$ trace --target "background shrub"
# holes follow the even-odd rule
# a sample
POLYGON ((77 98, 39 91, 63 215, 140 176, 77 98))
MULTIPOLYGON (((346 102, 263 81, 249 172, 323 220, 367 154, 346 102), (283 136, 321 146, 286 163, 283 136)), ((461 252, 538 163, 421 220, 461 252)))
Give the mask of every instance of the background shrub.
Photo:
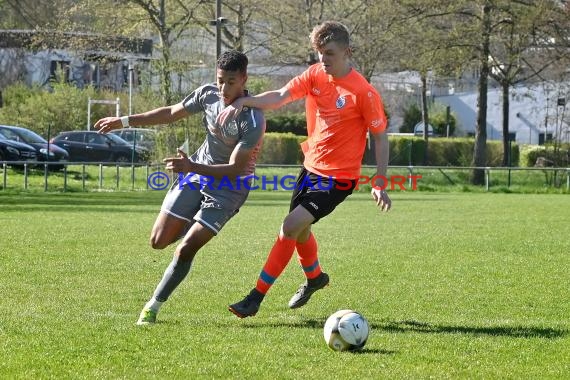
MULTIPOLYGON (((427 165, 436 166, 459 166, 466 167, 472 165, 474 142, 474 138, 430 138, 428 145, 428 161, 427 165)), ((390 165, 400 166, 415 165, 425 165, 424 158, 426 146, 426 142, 420 137, 404 136, 389 136, 390 150, 390 165)), ((501 141, 487 140, 487 166, 501 166, 503 150, 501 141)), ((367 146, 363 162, 369 165, 374 165, 374 141, 372 140, 367 146)), ((518 162, 519 152, 517 145, 512 145, 512 165, 516 166, 518 162)))
POLYGON ((554 146, 550 145, 546 146, 526 145, 522 147, 520 155, 520 165, 523 167, 534 167, 538 158, 542 157, 553 162, 556 167, 570 167, 570 144, 564 144, 555 151, 554 146))
POLYGON ((302 136, 307 136, 307 130, 305 114, 303 113, 292 113, 288 112, 286 113, 265 113, 266 119, 266 132, 289 133, 302 136))
POLYGON ((415 125, 422 120, 422 116, 420 108, 417 104, 413 103, 404 109, 404 113, 402 125, 400 126, 399 131, 402 133, 413 133, 415 125))
POLYGON ((303 155, 299 144, 307 138, 303 136, 297 136, 291 133, 277 133, 269 132, 265 134, 262 150, 258 159, 258 163, 263 164, 301 164, 303 159, 303 155))
MULTIPOLYGON (((87 129, 87 108, 89 99, 106 100, 120 99, 120 115, 128 115, 128 94, 95 89, 91 87, 80 89, 65 83, 52 83, 50 92, 44 88, 34 87, 30 88, 24 84, 17 84, 6 88, 3 95, 4 107, 0 108, 0 124, 15 125, 30 129, 47 139, 54 136, 63 131, 87 129)), ((203 141, 205 136, 205 132, 200 115, 195 115, 168 126, 158 126, 157 147, 152 157, 153 161, 160 161, 165 157, 175 155, 177 148, 181 146, 187 141, 185 147, 188 153, 194 152, 203 141)), ((158 97, 150 91, 141 88, 133 96, 133 106, 132 113, 142 112, 161 106, 158 97)), ((116 105, 91 104, 91 126, 99 119, 108 116, 116 116, 116 105)))
MULTIPOLYGON (((447 109, 445 105, 435 102, 428 107, 429 119, 429 123, 434 129, 434 134, 441 136, 447 136, 447 109)), ((422 122, 422 115, 421 110, 417 104, 413 103, 404 109, 404 115, 402 124, 399 130, 402 133, 413 133, 415 125, 422 122)), ((451 112, 449 119, 449 135, 453 136, 456 129, 457 121, 455 115, 451 112)))

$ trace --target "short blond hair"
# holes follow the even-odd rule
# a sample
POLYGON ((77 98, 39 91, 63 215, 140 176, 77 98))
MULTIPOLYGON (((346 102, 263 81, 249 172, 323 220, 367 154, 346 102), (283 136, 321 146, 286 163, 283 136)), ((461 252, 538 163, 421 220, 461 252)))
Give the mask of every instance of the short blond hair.
POLYGON ((334 21, 327 21, 313 28, 310 37, 312 47, 316 50, 320 49, 330 42, 335 42, 338 44, 346 47, 350 47, 350 36, 347 27, 342 23, 334 21))

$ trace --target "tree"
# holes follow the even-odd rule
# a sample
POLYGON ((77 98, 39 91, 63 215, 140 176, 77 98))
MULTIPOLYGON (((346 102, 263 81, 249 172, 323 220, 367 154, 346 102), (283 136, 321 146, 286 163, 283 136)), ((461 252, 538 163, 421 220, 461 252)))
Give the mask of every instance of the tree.
POLYGON ((0 12, 3 16, 0 20, 0 28, 9 29, 33 29, 46 25, 57 16, 60 9, 62 9, 60 5, 65 5, 72 1, 60 0, 51 1, 47 0, 4 0, 0 2, 0 12))
POLYGON ((360 72, 369 80, 373 74, 377 72, 385 58, 389 56, 387 48, 390 39, 389 26, 392 18, 389 14, 394 14, 390 10, 394 8, 389 0, 349 0, 341 2, 329 0, 292 0, 273 3, 271 7, 260 7, 256 9, 257 15, 247 26, 246 34, 249 42, 250 49, 267 53, 268 60, 273 63, 292 64, 304 64, 316 62, 317 58, 310 44, 309 35, 315 26, 327 20, 335 20, 343 23, 348 27, 355 53, 353 59, 360 72))
POLYGON ((180 0, 129 0, 130 3, 138 7, 146 14, 147 18, 145 21, 150 23, 154 28, 158 34, 159 40, 158 48, 161 53, 161 59, 158 65, 161 77, 161 92, 165 104, 170 104, 173 102, 171 69, 172 63, 172 46, 178 40, 186 37, 185 32, 193 17, 194 8, 201 2, 198 0, 190 4, 180 0))
POLYGON ((272 7, 261 10, 261 15, 264 22, 256 22, 256 30, 258 34, 265 37, 259 46, 271 54, 271 60, 276 63, 287 64, 304 64, 316 62, 317 58, 313 51, 308 37, 313 27, 330 18, 330 11, 335 8, 330 6, 326 0, 292 0, 279 2, 272 7))
POLYGON ((565 39, 567 32, 559 33, 563 30, 567 31, 570 27, 567 15, 560 11, 559 5, 552 1, 528 2, 519 1, 510 3, 508 8, 499 9, 504 16, 497 25, 495 34, 490 47, 489 61, 491 66, 490 77, 500 84, 502 91, 502 113, 503 155, 502 166, 510 165, 509 132, 509 117, 510 89, 515 85, 536 78, 541 78, 546 70, 557 62, 569 56, 570 51, 565 39))
MULTIPOLYGON (((447 33, 438 37, 442 39, 438 44, 446 57, 451 53, 461 57, 458 68, 465 69, 470 64, 474 64, 478 71, 478 93, 477 116, 473 166, 482 167, 486 165, 487 115, 487 95, 490 76, 502 84, 505 96, 503 133, 505 153, 503 163, 508 161, 508 90, 513 84, 539 75, 547 67, 560 58, 563 51, 567 54, 568 50, 559 50, 546 42, 555 37, 560 41, 568 42, 568 14, 561 10, 558 2, 549 0, 535 1, 518 0, 514 1, 497 0, 455 1, 438 0, 440 1, 415 1, 408 5, 410 10, 415 12, 418 18, 425 20, 439 20, 438 26, 447 25, 447 33)), ((473 184, 484 184, 484 170, 475 168, 470 179, 473 184)))
POLYGON ((360 73, 370 82, 373 75, 389 67, 393 67, 395 50, 393 40, 398 38, 395 26, 399 20, 400 7, 392 1, 386 0, 362 0, 343 3, 344 7, 340 8, 337 13, 340 20, 346 24, 350 32, 354 52, 353 61, 360 73))
MULTIPOLYGON (((430 125, 429 109, 428 104, 428 76, 443 75, 449 76, 458 71, 464 66, 465 58, 454 49, 457 43, 453 36, 451 25, 454 25, 455 10, 441 0, 435 7, 433 1, 426 1, 404 0, 399 2, 401 8, 393 10, 398 16, 392 26, 396 40, 397 51, 393 53, 398 61, 397 67, 418 72, 420 77, 420 85, 418 89, 420 94, 421 119, 424 126, 430 125)), ((426 142, 424 154, 424 163, 429 163, 429 129, 425 127, 423 132, 423 137, 426 142)))
POLYGON ((221 35, 219 36, 222 46, 240 51, 246 51, 245 47, 247 35, 250 30, 248 27, 254 20, 258 14, 256 5, 257 3, 251 0, 229 0, 223 1, 219 0, 207 0, 200 1, 193 17, 193 22, 200 27, 208 35, 214 40, 216 37, 216 28, 211 24, 216 21, 217 13, 216 11, 218 3, 221 1, 221 17, 227 21, 220 24, 221 35))
MULTIPOLYGON (((438 52, 442 52, 442 56, 450 62, 448 53, 455 54, 460 59, 456 66, 462 71, 473 64, 477 67, 479 75, 478 84, 477 117, 473 161, 472 165, 476 167, 482 167, 486 165, 487 155, 486 148, 487 134, 486 130, 488 81, 490 70, 490 64, 488 58, 490 54, 491 37, 495 26, 493 18, 495 9, 498 3, 507 3, 502 0, 460 0, 454 1, 438 0, 436 1, 411 1, 408 5, 411 14, 415 13, 420 20, 429 21, 436 20, 436 25, 446 32, 437 35, 440 40, 438 52)), ((471 176, 471 183, 479 185, 484 184, 484 169, 474 169, 471 176)))
POLYGON ((160 80, 160 91, 163 104, 171 104, 173 100, 172 89, 172 73, 176 64, 173 57, 176 44, 188 38, 188 29, 191 24, 194 11, 200 0, 103 0, 95 2, 81 2, 66 0, 70 2, 69 6, 58 13, 57 21, 53 26, 58 30, 99 33, 103 36, 110 34, 114 35, 158 37, 158 42, 155 46, 159 53, 160 60, 153 61, 158 68, 160 80))

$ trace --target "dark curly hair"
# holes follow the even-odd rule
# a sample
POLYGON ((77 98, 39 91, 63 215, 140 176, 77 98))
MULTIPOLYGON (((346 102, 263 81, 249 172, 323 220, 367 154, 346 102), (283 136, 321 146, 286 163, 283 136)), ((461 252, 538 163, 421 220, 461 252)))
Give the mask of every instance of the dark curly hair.
POLYGON ((217 68, 226 71, 238 71, 244 74, 247 74, 247 70, 248 60, 247 56, 243 53, 236 50, 230 50, 222 53, 219 57, 217 61, 217 68))

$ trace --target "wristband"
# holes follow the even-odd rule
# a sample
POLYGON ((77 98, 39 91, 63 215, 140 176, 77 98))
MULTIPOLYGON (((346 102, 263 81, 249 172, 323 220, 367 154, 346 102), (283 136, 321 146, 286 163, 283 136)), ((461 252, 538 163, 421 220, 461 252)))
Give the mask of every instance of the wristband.
POLYGON ((129 127, 129 116, 122 116, 121 118, 120 116, 121 123, 123 128, 125 128, 129 127))

